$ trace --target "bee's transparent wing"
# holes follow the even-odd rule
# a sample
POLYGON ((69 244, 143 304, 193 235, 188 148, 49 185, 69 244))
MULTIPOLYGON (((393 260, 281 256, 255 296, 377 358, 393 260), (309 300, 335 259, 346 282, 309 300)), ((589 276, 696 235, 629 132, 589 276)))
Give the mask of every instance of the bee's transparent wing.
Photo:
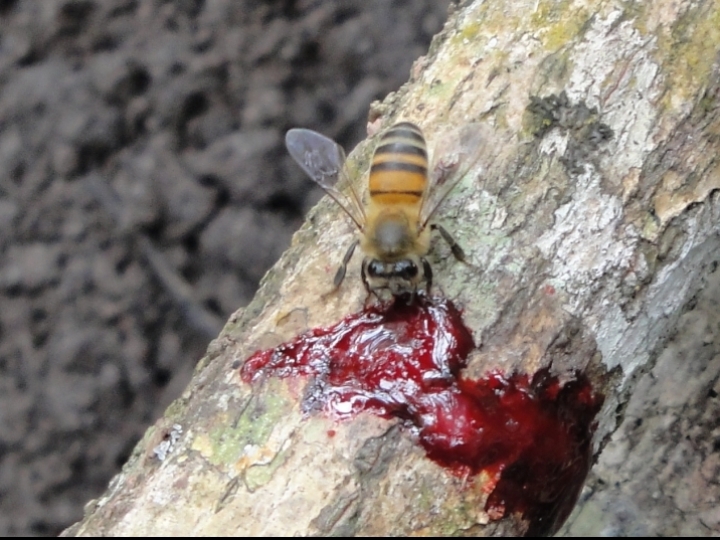
POLYGON ((300 128, 295 128, 288 131, 285 138, 286 146, 290 155, 313 181, 317 183, 346 213, 360 230, 364 230, 365 218, 360 199, 349 181, 350 197, 339 191, 336 187, 340 178, 345 176, 345 154, 342 148, 332 140, 312 130, 300 128))
POLYGON ((484 145, 489 145, 491 130, 487 125, 476 123, 471 123, 454 130, 446 135, 438 137, 432 156, 433 168, 431 172, 420 215, 420 231, 425 228, 439 207, 451 191, 457 184, 478 162, 484 154, 484 145))

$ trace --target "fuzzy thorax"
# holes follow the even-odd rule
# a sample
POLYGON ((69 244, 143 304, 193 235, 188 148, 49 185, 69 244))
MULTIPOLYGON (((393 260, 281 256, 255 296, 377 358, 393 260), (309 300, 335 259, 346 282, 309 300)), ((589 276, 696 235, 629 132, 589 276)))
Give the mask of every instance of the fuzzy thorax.
POLYGON ((373 208, 373 204, 369 209, 366 230, 361 243, 362 250, 369 257, 389 262, 400 260, 410 255, 423 256, 429 251, 429 230, 418 231, 418 212, 414 205, 395 205, 383 208, 373 208))

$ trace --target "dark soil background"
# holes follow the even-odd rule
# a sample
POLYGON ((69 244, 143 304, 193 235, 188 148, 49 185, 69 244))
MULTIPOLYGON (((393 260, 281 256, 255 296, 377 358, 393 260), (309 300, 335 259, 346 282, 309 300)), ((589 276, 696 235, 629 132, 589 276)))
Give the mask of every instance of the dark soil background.
POLYGON ((0 535, 56 534, 81 517, 83 504, 101 493, 144 431, 183 389, 195 364, 230 313, 248 302, 265 270, 276 261, 318 194, 286 154, 281 142, 286 129, 300 125, 321 131, 349 148, 364 136, 369 103, 398 88, 408 77, 412 61, 423 54, 446 18, 449 0, 274 0, 0 0, 0 443, 0 535))

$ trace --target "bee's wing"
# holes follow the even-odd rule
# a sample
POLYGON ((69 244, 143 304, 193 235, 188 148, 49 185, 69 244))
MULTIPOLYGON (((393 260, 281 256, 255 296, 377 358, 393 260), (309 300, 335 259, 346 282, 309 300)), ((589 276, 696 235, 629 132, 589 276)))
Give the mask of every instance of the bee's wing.
POLYGON ((314 131, 301 128, 295 128, 288 131, 285 138, 286 146, 290 155, 314 182, 318 184, 346 213, 360 230, 364 229, 365 219, 364 212, 358 196, 350 182, 350 197, 339 191, 336 186, 341 177, 345 177, 345 154, 342 148, 332 140, 314 131))
POLYGON ((433 167, 429 180, 420 214, 420 231, 426 227, 438 208, 455 186, 481 158, 484 154, 482 145, 487 145, 490 138, 490 128, 484 124, 472 123, 463 126, 447 135, 438 138, 432 156, 433 167))

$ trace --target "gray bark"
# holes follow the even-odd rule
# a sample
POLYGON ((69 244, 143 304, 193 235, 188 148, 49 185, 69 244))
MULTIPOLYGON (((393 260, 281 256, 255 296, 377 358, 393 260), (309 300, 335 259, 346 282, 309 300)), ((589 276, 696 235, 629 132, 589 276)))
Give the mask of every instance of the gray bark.
MULTIPOLYGON (((471 265, 456 264, 443 244, 434 245, 431 258, 440 290, 463 308, 464 319, 479 347, 466 372, 475 377, 494 369, 532 373, 546 366, 563 379, 578 371, 588 373, 605 398, 593 444, 598 453, 617 429, 629 398, 643 372, 664 380, 679 365, 702 375, 682 381, 683 390, 670 397, 718 390, 712 355, 702 354, 663 367, 656 359, 682 319, 683 307, 702 291, 718 260, 720 89, 717 55, 720 43, 720 7, 717 2, 649 2, 638 6, 615 2, 473 2, 455 12, 427 56, 416 63, 409 83, 371 111, 372 130, 405 118, 420 124, 432 142, 449 128, 480 120, 492 129, 475 172, 458 186, 439 216, 467 252, 471 265)), ((519 515, 494 521, 483 511, 482 479, 474 490, 432 462, 394 422, 367 415, 340 424, 320 415, 303 416, 293 381, 272 379, 254 388, 241 382, 235 368, 254 351, 291 338, 305 328, 328 326, 362 307, 365 297, 356 256, 340 293, 321 301, 354 231, 338 210, 325 200, 313 210, 288 251, 265 278, 255 299, 231 319, 198 367, 190 387, 140 443, 129 463, 69 534, 234 534, 241 535, 522 533, 527 525, 519 515), (153 451, 176 423, 183 428, 166 459, 160 462, 153 451), (370 474, 358 464, 371 449, 384 466, 370 474)), ((365 171, 372 146, 366 140, 350 158, 351 171, 365 171)), ((631 450, 620 439, 607 459, 619 461, 631 450)), ((716 476, 699 466, 695 487, 716 476)), ((717 517, 704 517, 708 528, 717 532, 717 517)), ((701 338, 714 342, 715 325, 701 338)), ((642 405, 633 405, 633 416, 644 414, 642 405)), ((582 512, 572 525, 582 528, 582 512)))

